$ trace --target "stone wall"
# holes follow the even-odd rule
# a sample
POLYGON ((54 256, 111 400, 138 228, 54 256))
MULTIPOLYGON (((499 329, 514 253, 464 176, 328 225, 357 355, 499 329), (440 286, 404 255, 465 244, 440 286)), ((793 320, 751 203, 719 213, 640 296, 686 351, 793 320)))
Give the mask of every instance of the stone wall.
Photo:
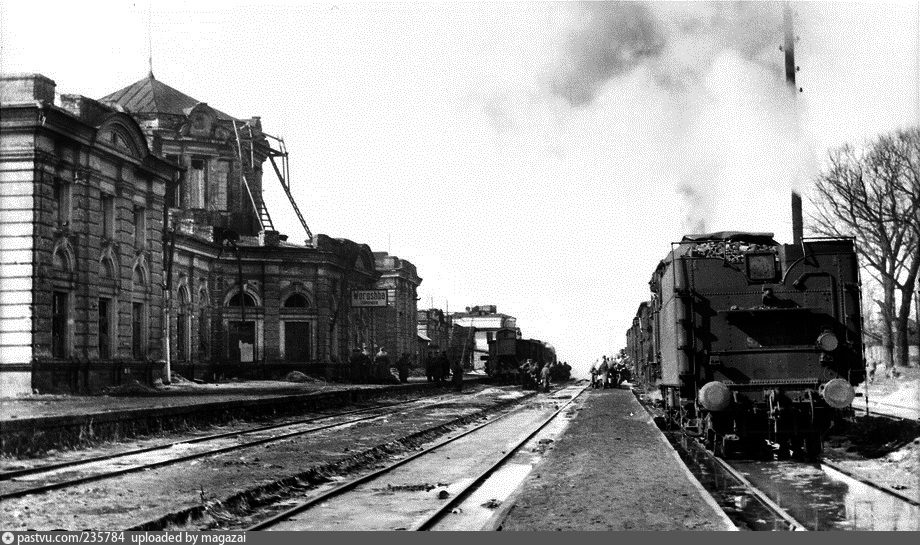
MULTIPOLYGON (((131 118, 84 97, 64 94, 60 108, 47 103, 19 103, 6 86, 3 94, 0 159, 2 178, 2 244, 4 265, 0 275, 6 301, 9 292, 13 306, 2 310, 3 357, 0 378, 4 396, 31 392, 90 391, 136 378, 149 382, 159 374, 158 362, 162 356, 160 332, 162 251, 161 240, 164 189, 178 171, 150 153, 142 133, 131 118), (133 354, 132 304, 143 304, 144 312, 139 328, 140 350, 133 354), (104 200, 111 204, 111 215, 106 214, 104 200), (135 224, 142 229, 136 237, 135 224)), ((46 78, 36 76, 33 88, 46 93, 46 78)), ((28 88, 18 76, 17 89, 28 88)))

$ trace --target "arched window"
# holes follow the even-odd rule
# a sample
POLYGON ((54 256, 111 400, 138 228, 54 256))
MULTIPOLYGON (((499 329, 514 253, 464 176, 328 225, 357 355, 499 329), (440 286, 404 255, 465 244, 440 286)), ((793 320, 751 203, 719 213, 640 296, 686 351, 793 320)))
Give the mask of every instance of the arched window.
POLYGON ((227 307, 238 307, 242 306, 251 307, 256 307, 255 301, 252 296, 247 293, 239 292, 232 296, 228 303, 227 307))
POLYGON ((198 291, 198 316, 197 320, 198 336, 198 357, 202 359, 210 359, 210 325, 208 303, 209 303, 207 290, 203 288, 198 291))
POLYGON ((285 300, 284 305, 285 308, 304 308, 308 307, 308 302, 305 296, 298 293, 294 293, 285 300))
POLYGON ((132 277, 133 289, 131 308, 132 354, 135 360, 140 360, 146 357, 147 353, 147 345, 148 321, 146 301, 146 274, 144 269, 141 264, 136 265, 132 277))
POLYGON ((176 326, 177 333, 176 356, 178 361, 185 361, 188 356, 188 340, 189 334, 188 307, 189 299, 187 291, 184 287, 180 287, 177 296, 177 303, 176 326))

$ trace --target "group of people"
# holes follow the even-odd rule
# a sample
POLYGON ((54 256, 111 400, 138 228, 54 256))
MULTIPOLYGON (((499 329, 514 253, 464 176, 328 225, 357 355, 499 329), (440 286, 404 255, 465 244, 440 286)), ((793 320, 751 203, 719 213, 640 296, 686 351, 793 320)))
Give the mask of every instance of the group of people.
POLYGON ((605 354, 601 360, 595 361, 590 370, 591 376, 591 386, 594 388, 604 388, 617 387, 624 381, 629 380, 629 369, 624 360, 610 360, 605 354))
POLYGON ((349 379, 354 383, 404 383, 408 381, 410 355, 406 352, 396 361, 397 376, 394 376, 391 370, 392 365, 391 360, 385 348, 381 347, 372 360, 369 351, 365 346, 363 349, 354 348, 349 359, 349 379))
POLYGON ((452 386, 458 391, 462 391, 462 381, 463 371, 462 366, 459 360, 451 362, 446 352, 437 353, 433 351, 429 351, 425 361, 425 369, 428 382, 443 383, 450 377, 452 386))
POLYGON ((548 362, 541 364, 529 358, 519 367, 521 382, 522 389, 536 389, 548 392, 550 387, 552 370, 551 371, 552 364, 548 362))

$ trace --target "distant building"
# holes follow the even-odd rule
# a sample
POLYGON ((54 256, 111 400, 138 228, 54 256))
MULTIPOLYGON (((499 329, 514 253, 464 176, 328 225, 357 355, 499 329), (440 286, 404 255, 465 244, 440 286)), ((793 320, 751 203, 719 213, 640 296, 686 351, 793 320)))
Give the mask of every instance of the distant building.
POLYGON ((484 305, 466 308, 466 312, 458 312, 451 315, 452 324, 462 327, 474 329, 474 344, 473 369, 484 369, 486 360, 488 356, 488 343, 493 337, 496 330, 504 328, 516 328, 516 318, 505 314, 498 313, 495 305, 484 305))
POLYGON ((443 310, 434 308, 417 311, 417 332, 422 335, 427 339, 428 343, 427 349, 439 353, 448 349, 450 338, 450 326, 449 321, 443 310))

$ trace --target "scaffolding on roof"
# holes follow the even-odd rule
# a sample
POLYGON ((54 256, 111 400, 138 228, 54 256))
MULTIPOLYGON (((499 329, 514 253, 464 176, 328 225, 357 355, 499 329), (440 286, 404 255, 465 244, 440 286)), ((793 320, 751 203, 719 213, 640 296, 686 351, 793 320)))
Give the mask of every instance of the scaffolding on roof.
MULTIPOLYGON (((278 143, 278 150, 269 145, 268 158, 291 205, 307 236, 306 242, 309 246, 313 244, 313 236, 302 214, 290 189, 289 155, 283 139, 263 132, 262 134, 278 143), (281 163, 280 168, 275 158, 280 158, 281 163)), ((259 221, 261 230, 275 230, 269 211, 261 195, 257 203, 248 183, 244 166, 240 128, 244 127, 248 129, 251 144, 253 140, 252 128, 247 121, 239 128, 234 119, 233 124, 237 145, 238 156, 241 166, 241 179, 249 198, 251 204, 259 221)), ((250 144, 250 160, 249 164, 251 169, 255 161, 254 154, 254 146, 250 144)))

